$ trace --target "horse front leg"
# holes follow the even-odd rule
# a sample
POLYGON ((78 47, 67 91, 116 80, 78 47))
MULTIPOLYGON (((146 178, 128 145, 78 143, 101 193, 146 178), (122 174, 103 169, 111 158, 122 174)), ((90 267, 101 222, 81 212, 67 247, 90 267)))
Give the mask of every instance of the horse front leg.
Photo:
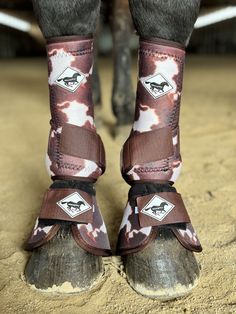
POLYGON ((202 248, 193 228, 181 197, 173 186, 179 175, 182 163, 180 152, 179 118, 185 55, 185 48, 190 36, 199 11, 200 0, 130 0, 130 7, 135 26, 140 37, 139 58, 139 69, 135 118, 131 133, 122 150, 122 175, 131 186, 128 202, 120 230, 118 245, 118 252, 124 256, 125 269, 129 283, 136 291, 146 296, 157 298, 161 300, 169 300, 188 294, 197 285, 199 276, 199 267, 193 252, 200 252, 202 248), (158 207, 165 201, 165 211, 158 213, 147 208, 158 207), (155 86, 163 86, 163 90, 156 91, 155 86))
POLYGON ((95 110, 101 107, 102 103, 101 83, 100 80, 99 72, 98 67, 98 55, 99 35, 101 31, 101 23, 98 23, 97 25, 94 42, 94 61, 93 70, 92 85, 92 89, 93 103, 96 107, 95 110))
POLYGON ((132 83, 131 72, 131 51, 129 45, 133 29, 132 26, 132 22, 128 6, 128 0, 113 0, 112 14, 111 19, 111 24, 113 39, 113 55, 114 73, 113 80, 112 103, 112 107, 118 126, 129 124, 133 122, 134 112, 134 95, 132 83))
POLYGON ((48 146, 47 167, 53 182, 44 197, 43 204, 34 228, 26 244, 27 249, 33 251, 25 270, 26 281, 38 289, 48 292, 59 292, 64 293, 79 292, 89 289, 102 276, 103 270, 101 255, 110 255, 110 248, 105 226, 96 201, 94 183, 105 170, 105 156, 103 144, 96 131, 94 121, 91 82, 93 63, 93 34, 95 30, 100 7, 100 0, 75 0, 71 1, 61 0, 33 0, 34 10, 43 34, 47 41, 48 81, 49 86, 51 117, 50 121, 51 127, 48 146), (80 209, 70 204, 83 204, 80 209), (73 82, 76 84, 68 84, 68 80, 73 82))

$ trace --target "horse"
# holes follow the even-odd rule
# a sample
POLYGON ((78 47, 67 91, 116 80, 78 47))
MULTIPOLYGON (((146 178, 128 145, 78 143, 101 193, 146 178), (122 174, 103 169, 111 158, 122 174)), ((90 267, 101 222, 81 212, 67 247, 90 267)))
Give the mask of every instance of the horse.
MULTIPOLYGON (((111 251, 105 225, 96 202, 94 183, 105 170, 105 158, 104 147, 95 127, 94 121, 92 95, 92 74, 94 51, 93 38, 96 34, 97 24, 100 12, 101 0, 32 0, 38 22, 47 43, 50 101, 52 118, 48 149, 47 162, 53 182, 44 199, 43 205, 54 218, 50 221, 44 220, 44 224, 51 223, 43 235, 43 239, 33 238, 28 247, 33 251, 24 273, 27 282, 40 290, 61 286, 65 283, 78 291, 89 290, 103 273, 103 269, 101 256, 109 256, 111 251), (55 196, 65 197, 65 190, 80 191, 87 194, 93 204, 84 222, 78 217, 59 222, 55 218, 55 196), (87 78, 74 92, 54 82, 60 71, 75 66, 87 78), (45 268, 50 271, 50 277, 45 268), (59 53, 62 49, 66 53, 59 53), (66 255, 68 259, 61 259, 66 255)), ((186 215, 182 215, 180 224, 177 216, 172 216, 174 222, 170 225, 146 226, 139 215, 140 205, 152 193, 163 196, 171 201, 173 196, 182 211, 186 211, 173 185, 177 179, 181 166, 181 160, 179 148, 179 114, 182 86, 185 49, 190 37, 199 12, 200 0, 128 0, 133 23, 140 40, 135 118, 130 135, 122 149, 122 176, 131 186, 127 205, 120 230, 117 252, 124 256, 125 271, 130 285, 140 294, 162 300, 170 300, 189 293, 196 284, 199 276, 199 268, 193 252, 201 252, 201 245, 196 241, 191 243, 190 238, 181 236, 180 228, 183 224, 192 235, 193 229, 186 215), (171 90, 171 97, 155 97, 144 88, 143 77, 153 76, 159 65, 166 75, 175 81, 177 90, 171 90)), ((113 110, 119 124, 130 121, 129 111, 131 101, 130 92, 132 84, 130 75, 129 24, 128 19, 122 19, 122 12, 127 12, 128 1, 114 0, 112 25, 115 50, 114 58, 115 70, 113 92, 113 110)), ((152 83, 151 88, 164 90, 165 84, 158 86, 152 83)))
POLYGON ((58 82, 63 81, 66 86, 69 86, 74 85, 78 83, 77 78, 78 76, 82 76, 78 73, 75 73, 71 76, 73 77, 66 77, 58 79, 57 80, 58 82))
POLYGON ((169 205, 165 202, 163 202, 158 206, 154 206, 146 208, 145 211, 147 211, 151 210, 153 214, 157 214, 157 212, 160 213, 164 213, 166 212, 164 208, 166 208, 164 207, 169 205))
POLYGON ((68 209, 72 210, 73 209, 79 209, 77 210, 81 211, 81 206, 86 204, 82 201, 78 201, 77 203, 70 201, 68 202, 62 202, 62 204, 67 204, 68 209))
POLYGON ((164 88, 165 86, 169 86, 170 85, 166 82, 163 82, 159 84, 155 82, 145 82, 145 84, 150 84, 150 88, 155 94, 156 92, 156 91, 160 93, 160 92, 164 92, 164 88))

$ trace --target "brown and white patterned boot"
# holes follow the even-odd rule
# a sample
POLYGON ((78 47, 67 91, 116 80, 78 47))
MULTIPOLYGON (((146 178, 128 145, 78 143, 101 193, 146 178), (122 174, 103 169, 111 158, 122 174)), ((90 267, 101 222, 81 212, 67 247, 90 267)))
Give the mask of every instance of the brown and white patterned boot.
POLYGON ((185 49, 180 44, 162 39, 140 40, 139 59, 139 75, 138 82, 135 119, 131 133, 123 147, 121 159, 122 163, 122 174, 125 180, 131 185, 128 200, 120 230, 118 244, 118 254, 124 256, 125 267, 128 280, 131 286, 138 292, 146 296, 157 298, 161 300, 167 300, 188 294, 197 285, 199 274, 199 267, 192 251, 200 252, 202 249, 181 197, 173 186, 179 175, 182 163, 180 154, 179 131, 179 116, 185 54, 185 49))
POLYGON ((51 129, 49 137, 48 152, 46 160, 48 170, 54 182, 46 193, 43 202, 36 224, 26 244, 26 248, 34 251, 26 267, 25 272, 26 281, 37 288, 46 291, 69 292, 78 292, 89 289, 99 278, 103 274, 103 269, 101 256, 108 256, 111 252, 106 228, 98 206, 96 200, 94 184, 98 178, 105 170, 105 156, 104 147, 100 137, 95 131, 91 85, 93 62, 93 39, 73 36, 50 39, 47 44, 47 49, 49 76, 48 78, 50 95, 51 121, 51 129))

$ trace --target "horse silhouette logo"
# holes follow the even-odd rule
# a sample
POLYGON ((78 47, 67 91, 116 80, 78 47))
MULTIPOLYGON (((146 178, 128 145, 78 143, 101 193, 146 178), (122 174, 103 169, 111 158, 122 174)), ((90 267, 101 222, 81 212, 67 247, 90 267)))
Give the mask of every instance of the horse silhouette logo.
POLYGON ((63 81, 66 86, 72 86, 79 83, 78 79, 77 81, 78 76, 82 76, 78 73, 74 73, 71 77, 66 77, 58 79, 57 78, 57 82, 59 82, 63 81))
POLYGON ((87 211, 92 209, 92 208, 86 201, 78 192, 74 192, 61 200, 56 204, 68 215, 73 218, 87 211))
POLYGON ((155 93, 161 93, 161 92, 163 93, 164 92, 164 88, 165 86, 169 86, 169 84, 165 81, 163 82, 162 82, 159 84, 155 82, 145 82, 145 84, 150 84, 150 89, 155 93))
POLYGON ((166 212, 165 210, 165 206, 169 206, 168 205, 166 202, 162 202, 159 206, 156 205, 146 208, 145 211, 151 210, 152 213, 156 215, 161 213, 165 213, 166 212))
POLYGON ((154 195, 150 201, 141 209, 141 213, 151 217, 159 221, 162 221, 172 210, 175 206, 175 205, 158 195, 154 195))
POLYGON ((68 67, 60 74, 60 75, 55 81, 55 83, 59 86, 72 92, 74 92, 81 84, 85 77, 85 75, 81 72, 72 68, 68 67))
POLYGON ((151 95, 155 99, 160 97, 166 94, 172 90, 173 88, 173 87, 169 81, 160 73, 157 74, 147 79, 147 77, 143 78, 140 79, 142 83, 145 88, 151 95))
POLYGON ((70 201, 68 202, 61 202, 61 204, 67 204, 67 208, 70 210, 79 209, 77 210, 81 211, 81 206, 86 204, 82 201, 78 201, 77 203, 70 201))

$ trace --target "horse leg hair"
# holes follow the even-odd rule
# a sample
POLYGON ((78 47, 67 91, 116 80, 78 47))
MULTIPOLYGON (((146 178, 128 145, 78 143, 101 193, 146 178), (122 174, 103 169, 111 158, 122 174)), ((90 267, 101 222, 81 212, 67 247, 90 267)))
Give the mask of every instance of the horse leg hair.
POLYGON ((196 20, 198 15, 201 0, 129 0, 131 14, 137 31, 140 37, 148 39, 155 37, 173 41, 186 45, 190 37, 196 20))
POLYGON ((82 36, 86 36, 95 32, 97 20, 99 15, 100 9, 100 0, 69 0, 71 1, 63 0, 32 0, 36 17, 43 34, 46 39, 53 37, 75 35, 82 36))

